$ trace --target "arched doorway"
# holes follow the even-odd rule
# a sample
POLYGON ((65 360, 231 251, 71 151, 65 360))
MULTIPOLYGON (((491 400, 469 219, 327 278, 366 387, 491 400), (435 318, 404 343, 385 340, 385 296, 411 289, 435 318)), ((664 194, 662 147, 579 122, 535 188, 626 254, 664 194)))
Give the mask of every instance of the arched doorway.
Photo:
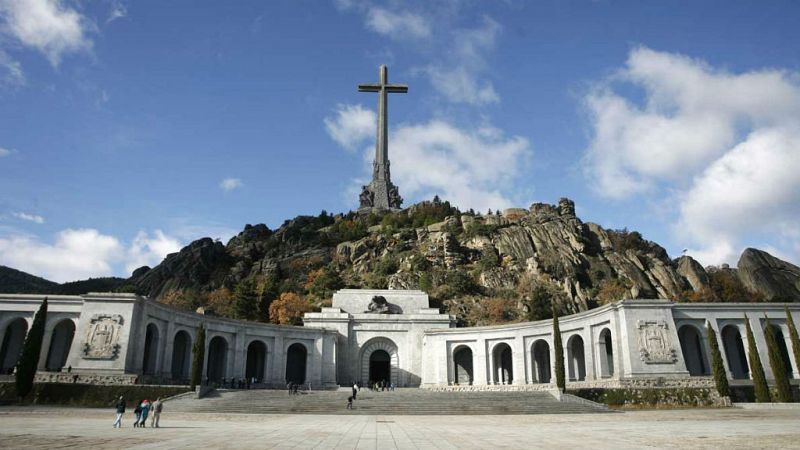
POLYGON ((262 382, 264 378, 266 362, 267 348, 265 344, 261 341, 256 340, 250 343, 248 347, 247 354, 245 375, 248 380, 256 379, 256 382, 262 382))
POLYGON ((304 384, 306 376, 306 370, 307 350, 305 346, 299 343, 294 343, 287 349, 286 376, 286 381, 291 383, 304 384))
POLYGON ((792 379, 792 366, 791 361, 786 343, 784 336, 780 327, 774 324, 769 324, 767 331, 772 333, 775 340, 777 344, 778 350, 785 367, 788 378, 792 379))
POLYGON ((74 336, 75 330, 75 325, 73 321, 69 319, 65 319, 58 323, 54 328, 52 332, 45 368, 48 371, 59 371, 65 366, 74 336))
POLYGON ((505 343, 500 343, 495 348, 493 352, 494 366, 495 384, 501 384, 508 385, 513 383, 513 356, 511 347, 505 343))
POLYGON ((151 323, 147 325, 146 332, 144 349, 143 364, 143 374, 155 374, 157 370, 157 356, 159 345, 159 335, 157 326, 151 323))
POLYGON ((26 320, 22 318, 18 318, 8 324, 3 335, 2 347, 0 345, 0 373, 7 374, 12 373, 17 362, 28 330, 28 325, 26 320))
POLYGON ((388 338, 376 338, 367 342, 363 347, 361 351, 361 382, 368 383, 369 381, 376 382, 382 381, 385 379, 387 383, 393 383, 397 386, 405 386, 410 380, 400 378, 398 353, 396 344, 388 338), (384 367, 388 370, 388 374, 386 374, 384 367), (388 362, 385 360, 388 354, 388 362), (379 376, 382 378, 371 378, 379 376))
POLYGON ((222 336, 216 336, 210 340, 208 351, 207 375, 208 381, 220 383, 226 377, 227 365, 227 357, 228 343, 222 336))
POLYGON ((388 352, 384 350, 375 350, 370 354, 369 361, 369 379, 373 382, 382 382, 386 385, 388 385, 392 382, 391 375, 391 368, 390 364, 391 358, 388 352))
POLYGON ((743 342, 738 327, 734 325, 728 325, 723 328, 721 333, 724 350, 731 374, 734 379, 749 379, 749 368, 743 342))
POLYGON ((705 376, 710 374, 710 370, 701 334, 697 328, 691 325, 685 325, 679 328, 678 333, 679 341, 687 370, 691 376, 705 376))
POLYGON ((584 342, 580 335, 574 335, 568 340, 567 351, 567 354, 569 370, 568 376, 571 381, 584 381, 586 376, 585 367, 584 342))
POLYGON ((551 383, 551 365, 549 344, 544 340, 537 340, 532 347, 532 358, 534 366, 533 373, 535 378, 533 381, 536 383, 551 383))
POLYGON ((184 380, 189 378, 189 373, 191 362, 191 337, 186 331, 182 330, 176 333, 173 343, 173 348, 171 366, 171 375, 174 380, 184 380))
POLYGON ((457 348, 453 355, 454 365, 454 383, 460 385, 471 385, 474 379, 473 374, 473 357, 472 350, 466 346, 462 346, 457 348))
POLYGON ((601 377, 612 377, 614 374, 614 359, 611 332, 607 327, 601 331, 599 337, 600 371, 601 377))

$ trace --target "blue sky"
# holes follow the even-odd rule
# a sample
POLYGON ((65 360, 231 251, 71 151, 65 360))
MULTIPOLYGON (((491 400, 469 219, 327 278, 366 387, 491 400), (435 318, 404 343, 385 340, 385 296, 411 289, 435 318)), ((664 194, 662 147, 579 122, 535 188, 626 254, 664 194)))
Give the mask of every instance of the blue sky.
POLYGON ((408 204, 440 194, 464 209, 523 207, 568 196, 576 201, 579 217, 612 228, 628 227, 665 246, 673 258, 686 249, 704 264, 735 263, 744 247, 755 246, 797 263, 800 259, 800 67, 800 7, 796 2, 448 1, 417 2, 329 1, 272 1, 268 2, 0 0, 0 263, 59 281, 106 275, 127 276, 134 267, 157 264, 165 254, 205 235, 227 240, 247 223, 265 223, 273 228, 294 215, 355 209, 359 185, 367 181, 374 137, 375 94, 357 93, 356 84, 377 81, 379 64, 388 64, 390 81, 409 84, 409 93, 390 97, 390 155, 393 177, 408 204))

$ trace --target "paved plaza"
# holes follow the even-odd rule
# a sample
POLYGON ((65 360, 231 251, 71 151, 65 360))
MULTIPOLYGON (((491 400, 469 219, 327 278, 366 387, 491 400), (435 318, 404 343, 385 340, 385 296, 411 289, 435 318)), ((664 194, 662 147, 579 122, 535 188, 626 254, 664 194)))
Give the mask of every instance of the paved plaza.
POLYGON ((654 448, 782 448, 800 448, 800 409, 705 409, 640 411, 606 414, 506 416, 362 416, 332 415, 250 415, 238 414, 164 413, 160 429, 133 429, 131 425, 132 414, 126 414, 123 429, 112 429, 113 411, 106 410, 36 407, 0 407, 0 447, 20 449, 31 448, 210 448, 241 449, 260 448, 430 449, 477 448, 604 448, 627 449, 654 448))

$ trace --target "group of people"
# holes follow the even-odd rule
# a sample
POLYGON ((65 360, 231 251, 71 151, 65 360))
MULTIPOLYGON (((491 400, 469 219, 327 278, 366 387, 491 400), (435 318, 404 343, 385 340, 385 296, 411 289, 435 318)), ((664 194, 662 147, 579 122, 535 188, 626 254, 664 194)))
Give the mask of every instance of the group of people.
POLYGON ((387 384, 386 379, 378 382, 374 382, 370 381, 370 389, 374 391, 387 391, 385 390, 393 391, 395 390, 395 386, 393 382, 387 384))
MULTIPOLYGON (((297 383, 292 382, 288 382, 287 385, 287 391, 289 395, 298 395, 298 391, 301 387, 301 385, 297 383)), ((311 383, 308 383, 306 387, 307 391, 311 391, 311 383)))
POLYGON ((242 378, 240 379, 232 378, 228 381, 226 378, 222 378, 220 387, 224 388, 228 387, 231 389, 251 389, 251 385, 256 384, 257 380, 254 376, 251 378, 242 378))
MULTIPOLYGON (((146 399, 136 403, 134 411, 135 419, 134 428, 142 428, 146 427, 146 422, 149 415, 151 418, 150 426, 154 428, 159 428, 160 415, 163 409, 163 404, 159 397, 154 403, 146 399)), ((116 428, 121 428, 122 418, 126 410, 126 403, 123 396, 120 396, 116 403, 116 417, 113 426, 116 428)))

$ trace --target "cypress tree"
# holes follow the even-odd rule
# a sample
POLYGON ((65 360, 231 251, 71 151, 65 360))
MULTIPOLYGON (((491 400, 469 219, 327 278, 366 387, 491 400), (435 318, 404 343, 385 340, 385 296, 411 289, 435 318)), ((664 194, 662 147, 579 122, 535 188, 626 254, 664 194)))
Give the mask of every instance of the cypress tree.
POLYGON ((711 352, 712 368, 713 375, 715 382, 716 388, 720 396, 725 397, 730 397, 730 390, 726 372, 717 340, 716 333, 709 322, 707 324, 708 344, 711 352))
POLYGON ((785 311, 787 319, 787 325, 789 329, 790 341, 792 346, 795 365, 800 372, 800 337, 798 337, 798 331, 794 323, 793 318, 788 309, 788 305, 785 305, 785 311))
POLYGON ((254 282, 248 278, 240 282, 236 287, 234 291, 233 312, 234 318, 242 320, 254 320, 257 315, 256 291, 254 282))
POLYGON ((552 308, 553 324, 553 335, 555 359, 555 367, 556 383, 559 390, 563 392, 565 389, 565 373, 563 349, 562 339, 559 326, 558 315, 554 304, 552 308))
POLYGON ((771 402, 771 395, 766 380, 763 368, 749 321, 745 314, 746 331, 746 335, 748 342, 748 361, 750 366, 753 382, 756 402, 771 402))
POLYGON ((193 347, 193 359, 191 377, 191 390, 194 391, 197 385, 201 384, 204 361, 205 347, 205 332, 204 325, 201 323, 198 329, 193 347))
POLYGON ((25 339, 22 351, 20 354, 16 367, 15 384, 17 396, 21 399, 28 395, 32 389, 37 368, 40 357, 48 307, 48 301, 46 296, 35 315, 32 325, 25 339))
POLYGON ((769 359, 777 391, 777 400, 780 402, 792 402, 791 386, 790 385, 784 360, 780 352, 780 348, 778 342, 777 337, 773 328, 769 323, 769 319, 765 317, 765 334, 768 350, 769 359))

